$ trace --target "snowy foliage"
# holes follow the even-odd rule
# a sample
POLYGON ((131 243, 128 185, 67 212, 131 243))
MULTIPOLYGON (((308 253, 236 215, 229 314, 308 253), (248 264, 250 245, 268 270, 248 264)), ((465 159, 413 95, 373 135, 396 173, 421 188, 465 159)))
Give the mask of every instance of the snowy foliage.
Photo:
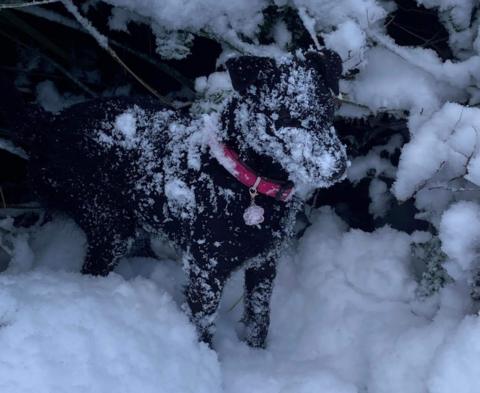
POLYGON ((413 260, 423 265, 419 282, 419 286, 417 292, 420 297, 425 297, 430 296, 436 293, 447 283, 451 281, 451 277, 447 273, 443 265, 446 259, 446 255, 441 249, 441 242, 439 238, 431 236, 428 240, 412 244, 412 254, 413 260))

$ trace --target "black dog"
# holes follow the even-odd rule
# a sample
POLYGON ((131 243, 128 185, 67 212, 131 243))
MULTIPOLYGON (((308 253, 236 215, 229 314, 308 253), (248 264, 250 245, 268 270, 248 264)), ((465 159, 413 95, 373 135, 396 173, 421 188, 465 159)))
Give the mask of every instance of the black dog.
POLYGON ((193 118, 189 114, 170 110, 151 100, 119 98, 99 100, 76 105, 54 117, 35 112, 36 125, 29 121, 18 129, 19 142, 28 152, 31 183, 39 198, 49 206, 67 212, 85 231, 88 241, 88 250, 83 272, 98 275, 106 275, 114 268, 119 258, 126 254, 140 230, 163 235, 182 251, 188 280, 185 309, 196 326, 201 340, 211 342, 215 316, 224 284, 232 272, 249 261, 245 273, 245 301, 244 322, 247 328, 247 343, 257 347, 264 347, 269 323, 269 303, 275 271, 275 260, 282 243, 291 234, 300 199, 317 187, 327 187, 342 178, 346 168, 345 149, 336 136, 332 123, 341 68, 340 58, 333 52, 325 50, 321 53, 309 52, 278 61, 269 58, 241 57, 228 60, 227 66, 235 92, 220 114, 193 118))

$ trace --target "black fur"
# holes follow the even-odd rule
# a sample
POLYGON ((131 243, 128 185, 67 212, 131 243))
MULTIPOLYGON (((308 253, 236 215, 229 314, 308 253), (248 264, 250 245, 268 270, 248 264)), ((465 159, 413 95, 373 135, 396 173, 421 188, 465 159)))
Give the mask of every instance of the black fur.
MULTIPOLYGON (((19 135, 23 145, 29 145, 31 184, 38 197, 51 207, 68 213, 85 231, 88 241, 88 251, 82 272, 104 276, 113 269, 119 258, 127 253, 135 237, 142 231, 164 235, 183 252, 185 269, 188 276, 185 309, 195 324, 201 339, 210 343, 213 334, 214 318, 225 282, 233 271, 249 262, 245 274, 245 307, 244 322, 247 328, 247 343, 257 347, 264 347, 269 323, 269 303, 275 271, 275 261, 280 246, 291 233, 299 202, 295 199, 286 203, 261 195, 257 196, 256 203, 265 209, 265 222, 257 226, 247 226, 243 219, 244 210, 251 202, 248 189, 229 174, 212 155, 205 143, 196 141, 198 135, 205 134, 205 120, 191 117, 187 112, 174 112, 149 99, 116 98, 99 100, 76 105, 50 120, 19 128, 19 135), (128 136, 128 127, 118 122, 135 120, 134 134, 128 136)), ((236 92, 216 121, 216 129, 208 130, 237 150, 243 160, 262 175, 273 179, 315 183, 310 187, 327 186, 340 179, 346 168, 345 151, 331 127, 335 102, 330 90, 337 92, 341 66, 338 56, 331 51, 322 56, 312 53, 278 63, 269 58, 243 57, 229 60, 227 66, 236 92), (299 140, 291 138, 286 127, 300 127, 315 147, 298 146, 299 140), (309 152, 326 155, 328 166, 317 168, 315 159, 304 160, 302 156, 290 161, 289 154, 298 155, 298 150, 307 157, 309 152), (301 98, 302 90, 308 89, 308 94, 301 98), (310 84, 303 86, 306 76, 310 84)))

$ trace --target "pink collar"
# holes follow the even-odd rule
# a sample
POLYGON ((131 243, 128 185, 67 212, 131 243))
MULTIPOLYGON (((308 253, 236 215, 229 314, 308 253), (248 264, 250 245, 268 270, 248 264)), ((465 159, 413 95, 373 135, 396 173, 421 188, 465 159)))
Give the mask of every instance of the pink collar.
POLYGON ((248 187, 251 191, 255 191, 259 193, 276 199, 285 202, 293 196, 294 188, 291 182, 280 181, 274 180, 259 176, 256 172, 247 166, 240 158, 237 153, 225 145, 221 144, 217 144, 223 151, 224 157, 228 159, 230 165, 226 165, 220 159, 219 161, 225 169, 241 183, 248 187))

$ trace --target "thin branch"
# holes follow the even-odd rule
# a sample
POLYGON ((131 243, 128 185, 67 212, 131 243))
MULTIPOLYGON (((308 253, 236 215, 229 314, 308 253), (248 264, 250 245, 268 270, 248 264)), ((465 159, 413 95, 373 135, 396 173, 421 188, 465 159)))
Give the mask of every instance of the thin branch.
POLYGON ((3 189, 4 188, 0 186, 0 194, 1 200, 3 207, 3 208, 7 208, 6 200, 4 194, 3 189))
POLYGON ((414 32, 398 23, 394 22, 392 24, 400 29, 405 32, 411 35, 416 38, 421 40, 424 42, 428 42, 428 39, 414 32))
POLYGON ((182 85, 186 88, 191 95, 195 95, 194 84, 193 82, 181 74, 173 68, 163 63, 160 63, 154 60, 146 54, 139 51, 133 49, 115 40, 110 40, 111 44, 132 54, 158 68, 163 72, 178 81, 182 85))
POLYGON ((315 19, 309 15, 306 8, 304 7, 298 7, 298 15, 301 19, 302 23, 309 34, 317 49, 317 50, 321 50, 321 46, 318 40, 315 29, 315 19))
POLYGON ((0 6, 0 10, 2 9, 23 8, 23 7, 36 6, 49 4, 58 2, 61 0, 32 0, 34 1, 26 2, 21 2, 6 4, 1 4, 0 6))
POLYGON ((45 47, 48 50, 66 63, 70 62, 69 54, 62 48, 57 45, 51 41, 50 37, 44 34, 40 31, 30 25, 20 18, 16 16, 14 12, 7 10, 0 13, 0 18, 10 24, 17 29, 19 29, 30 37, 34 41, 41 46, 45 47))
POLYGON ((53 73, 44 72, 28 69, 30 68, 17 66, 16 67, 4 66, 0 66, 0 70, 2 70, 6 72, 17 73, 22 73, 44 77, 51 79, 60 79, 65 80, 64 76, 53 73))
POLYGON ((69 0, 61 0, 67 9, 92 37, 96 40, 98 44, 108 52, 112 58, 116 61, 147 90, 156 97, 158 98, 161 103, 172 108, 172 103, 165 97, 161 95, 158 91, 149 85, 132 70, 130 68, 109 45, 109 41, 107 37, 99 32, 79 11, 75 4, 69 0))
MULTIPOLYGON (((67 69, 48 56, 43 53, 39 52, 38 51, 38 55, 43 58, 49 62, 62 73, 77 86, 91 97, 96 97, 97 95, 85 85, 71 74, 67 69)), ((28 49, 36 51, 36 49, 30 47, 4 31, 0 30, 0 34, 9 39, 18 45, 28 49)))
POLYGON ((429 179, 426 179, 420 183, 420 184, 415 187, 415 191, 413 192, 412 197, 416 198, 417 194, 422 190, 423 190, 428 183, 431 178, 439 173, 446 163, 446 161, 442 161, 439 167, 432 176, 431 175, 429 179))
MULTIPOLYGON (((152 58, 148 55, 144 53, 131 48, 120 42, 110 38, 109 42, 111 45, 121 49, 154 66, 167 75, 174 79, 187 89, 192 96, 195 96, 194 83, 175 69, 164 63, 158 61, 152 58)), ((50 21, 78 31, 84 34, 88 34, 77 21, 58 14, 56 12, 40 8, 33 8, 31 9, 23 9, 19 11, 38 17, 46 19, 50 21)))
POLYGON ((14 251, 5 245, 3 243, 2 239, 0 239, 0 249, 2 249, 8 256, 13 257, 14 255, 14 251))
POLYGON ((243 295, 241 296, 227 309, 227 313, 230 313, 231 312, 239 305, 243 298, 243 295))
POLYGON ((451 192, 479 192, 480 190, 480 188, 466 188, 462 187, 458 188, 454 188, 447 185, 440 185, 436 186, 432 186, 425 189, 430 190, 447 190, 451 192))

